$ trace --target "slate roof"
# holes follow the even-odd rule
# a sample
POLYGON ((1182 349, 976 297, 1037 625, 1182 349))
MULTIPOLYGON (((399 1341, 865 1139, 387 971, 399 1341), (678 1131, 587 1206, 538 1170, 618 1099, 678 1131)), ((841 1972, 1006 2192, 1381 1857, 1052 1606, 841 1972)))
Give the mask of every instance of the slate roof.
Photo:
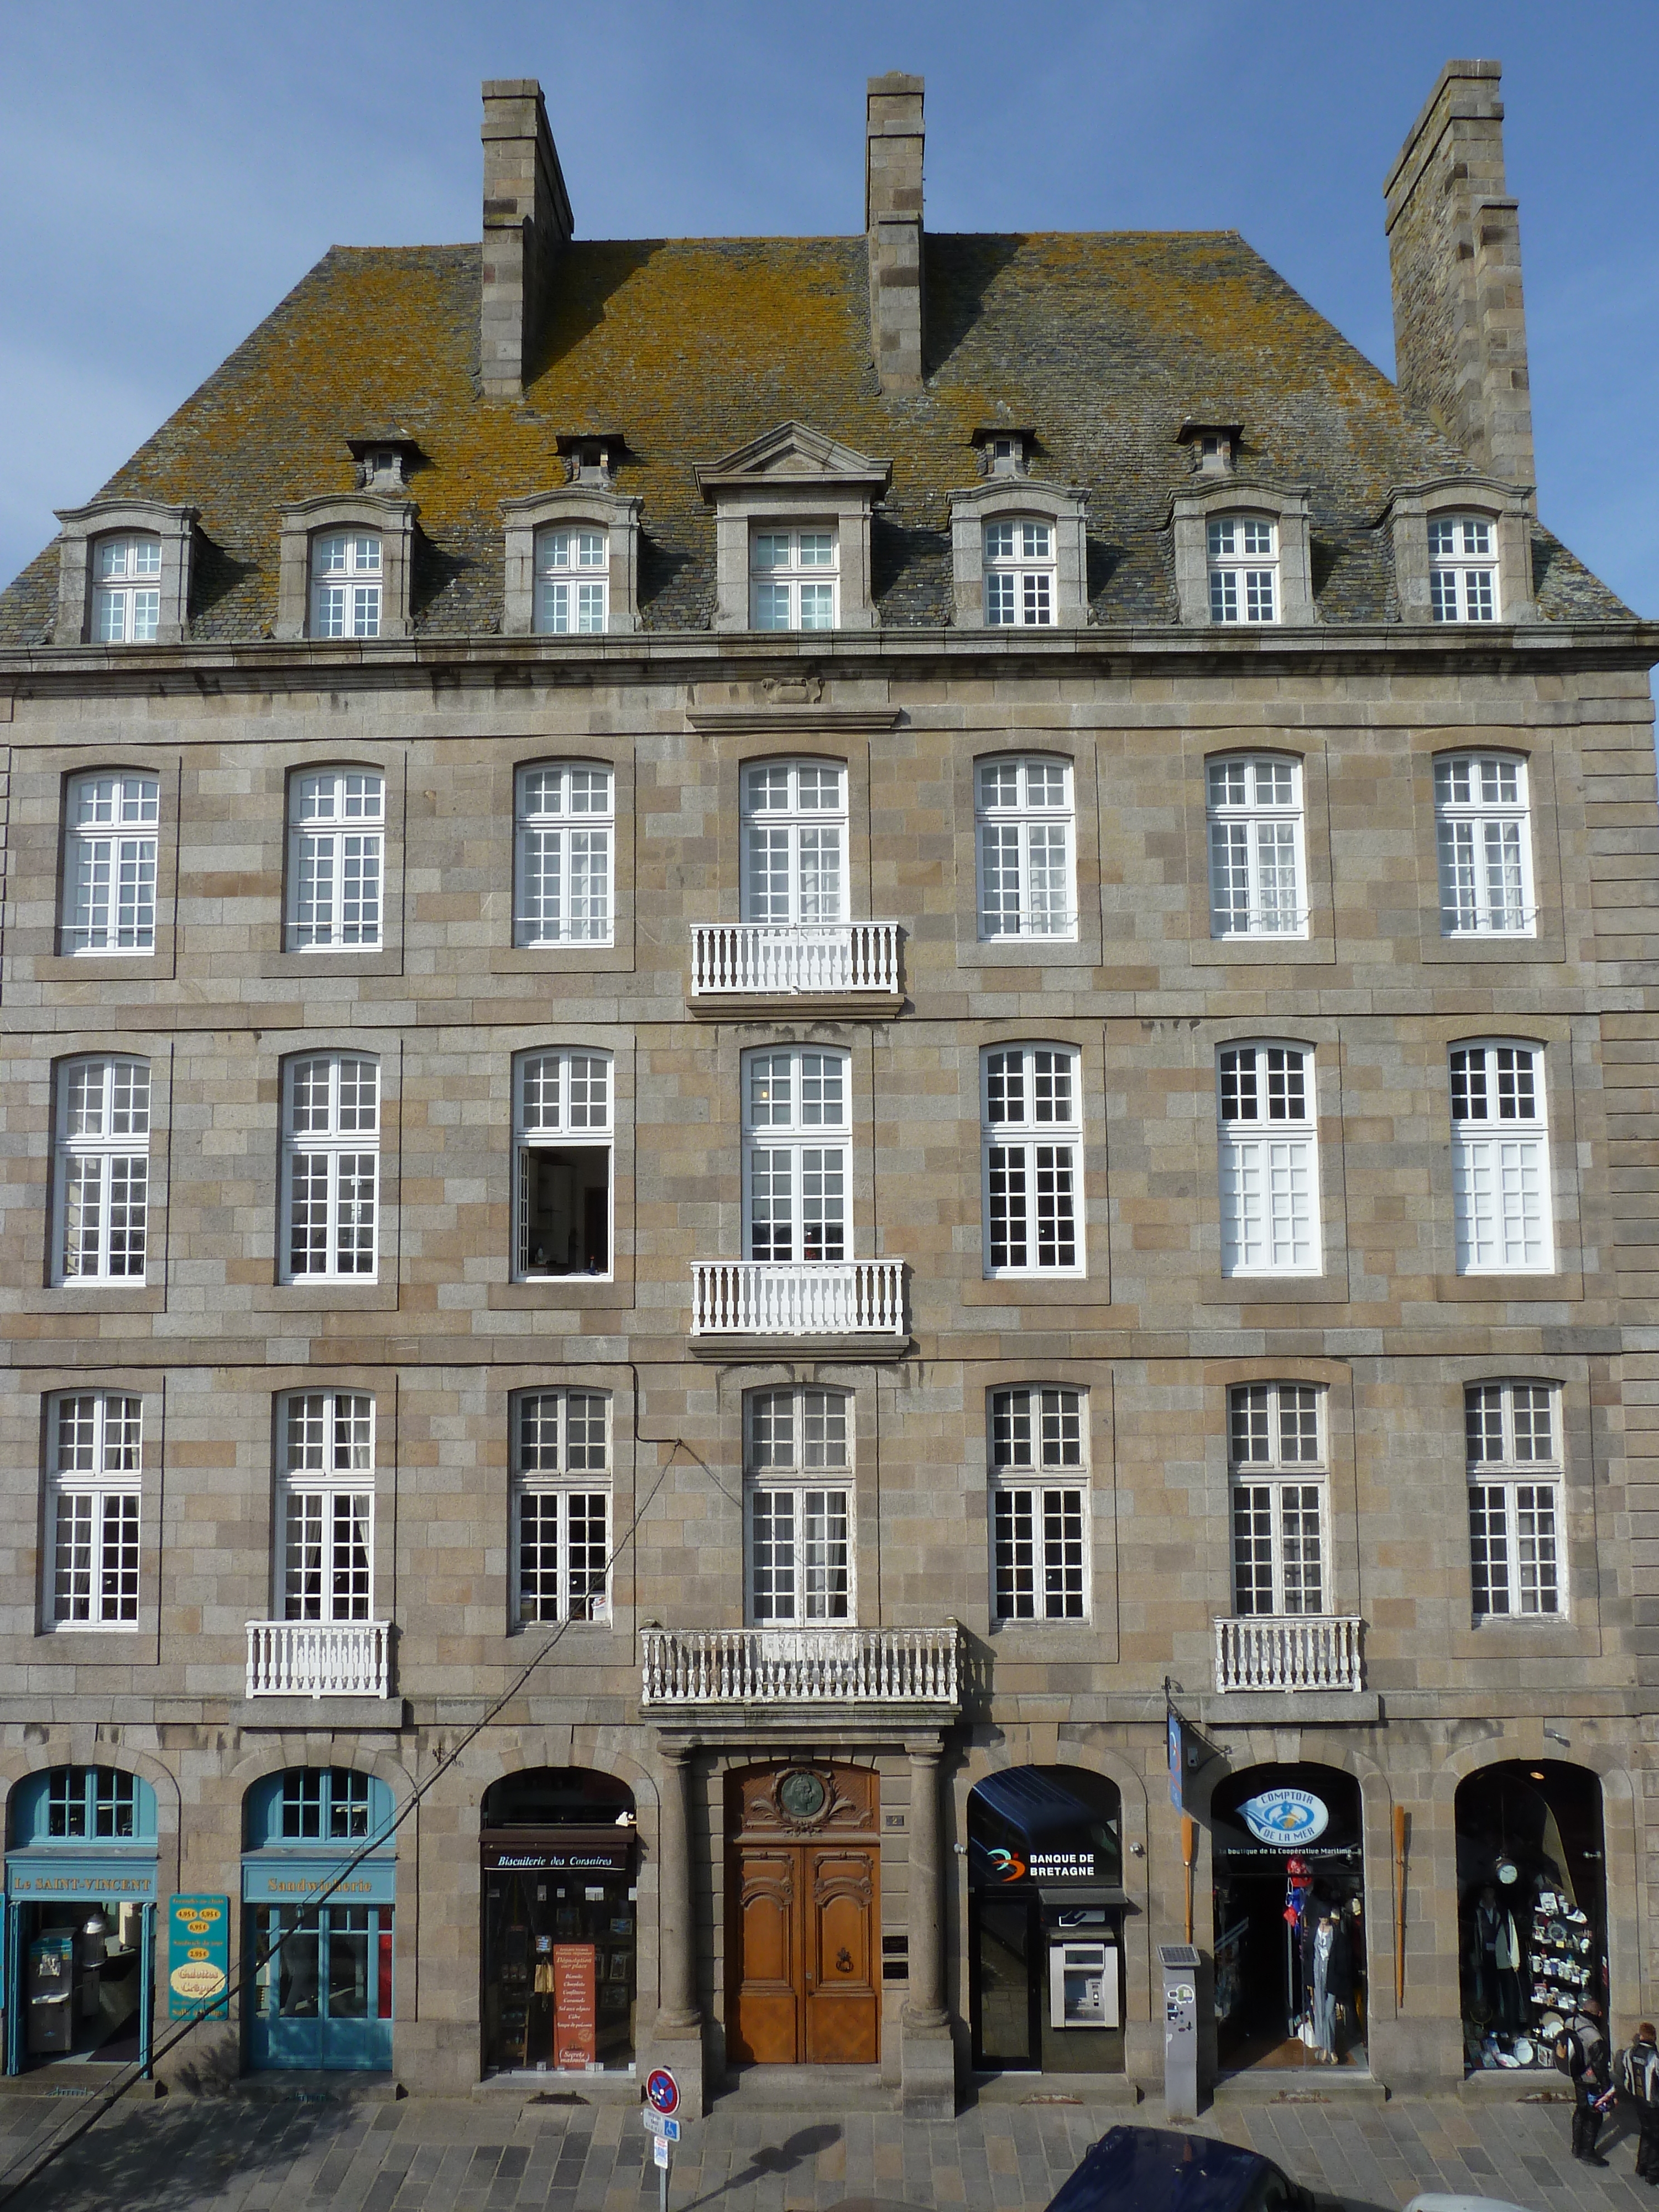
MULTIPOLYGON (((1243 466, 1311 488, 1315 591, 1323 622, 1391 618, 1391 564, 1376 520, 1390 487, 1462 468, 1457 448, 1403 403, 1395 386, 1233 232, 930 235, 927 240, 927 378, 919 393, 882 396, 872 366, 863 238, 576 242, 559 261, 553 314, 522 402, 485 401, 477 388, 478 246, 331 250, 101 491, 193 503, 202 514, 191 631, 202 640, 258 640, 276 616, 279 508, 289 501, 355 489, 348 437, 402 431, 422 449, 410 489, 420 508, 413 603, 417 635, 485 633, 500 626, 503 562, 501 501, 563 483, 558 434, 621 428, 628 444, 617 488, 644 496, 640 611, 652 632, 707 628, 714 609, 714 523, 693 478, 693 464, 714 460, 791 416, 894 465, 872 543, 875 595, 884 628, 939 625, 949 619, 948 492, 977 480, 972 430, 998 421, 1036 426, 1033 474, 1089 488, 1089 601, 1097 623, 1173 623, 1176 613, 1166 518, 1169 491, 1190 478, 1176 434, 1184 418, 1244 424, 1243 466)), ((1536 594, 1547 619, 1629 620, 1629 611, 1546 531, 1534 539, 1536 594)), ((0 645, 38 642, 56 607, 56 555, 48 550, 0 598, 0 645)))

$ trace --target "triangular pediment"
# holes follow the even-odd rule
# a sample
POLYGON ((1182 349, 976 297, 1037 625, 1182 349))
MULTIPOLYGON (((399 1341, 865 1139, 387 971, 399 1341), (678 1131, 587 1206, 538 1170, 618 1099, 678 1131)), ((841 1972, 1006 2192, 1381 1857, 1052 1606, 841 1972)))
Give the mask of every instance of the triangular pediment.
POLYGON ((868 456, 803 422, 788 420, 713 462, 696 467, 697 482, 707 495, 717 488, 734 489, 761 482, 817 483, 884 490, 891 477, 890 460, 868 456))

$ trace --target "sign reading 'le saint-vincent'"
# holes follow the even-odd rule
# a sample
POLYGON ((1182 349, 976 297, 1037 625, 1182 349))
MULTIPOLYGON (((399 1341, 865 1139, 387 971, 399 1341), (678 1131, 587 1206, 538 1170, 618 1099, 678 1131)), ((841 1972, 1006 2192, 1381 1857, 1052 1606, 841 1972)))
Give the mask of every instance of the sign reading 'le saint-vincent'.
POLYGON ((1322 1800, 1305 1790, 1287 1787, 1272 1788, 1244 1802, 1238 1810, 1251 1834, 1264 1843, 1291 1848, 1310 1842, 1324 1832, 1328 1822, 1328 1809, 1322 1800))

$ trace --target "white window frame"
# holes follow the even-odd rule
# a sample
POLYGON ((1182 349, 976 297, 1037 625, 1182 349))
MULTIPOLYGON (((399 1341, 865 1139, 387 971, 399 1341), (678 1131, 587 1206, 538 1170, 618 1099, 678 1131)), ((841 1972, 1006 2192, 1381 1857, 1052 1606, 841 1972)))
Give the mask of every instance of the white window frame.
POLYGON ((1318 1160, 1316 1055, 1310 1047, 1270 1042, 1242 1041, 1220 1047, 1217 1054, 1218 1152, 1222 1272, 1224 1278, 1318 1276, 1323 1267, 1318 1160))
POLYGON ((314 639, 372 639, 381 635, 385 582, 385 562, 380 534, 358 528, 348 527, 317 532, 309 544, 309 635, 314 639))
POLYGON ((1322 1385, 1268 1382, 1234 1385, 1228 1393, 1229 1498, 1234 1618, 1319 1618, 1330 1613, 1327 1392, 1322 1385))
POLYGON ((838 1263, 854 1257, 852 1200, 851 1057, 841 1048, 793 1043, 758 1048, 744 1053, 742 1062, 743 1246, 745 1259, 796 1266, 838 1263))
POLYGON ((588 524, 573 522, 547 526, 537 532, 535 545, 535 631, 542 635, 603 635, 608 630, 610 612, 610 531, 588 524))
POLYGON ((514 902, 514 942, 517 946, 610 945, 614 942, 615 773, 609 763, 556 760, 525 763, 515 771, 514 902))
POLYGON ((1041 516, 999 516, 983 523, 984 588, 984 622, 988 627, 1054 627, 1058 617, 1058 561, 1054 522, 1041 516))
POLYGON ((751 1626, 810 1627, 853 1625, 858 1620, 856 1581, 855 1401, 850 1392, 817 1385, 785 1386, 748 1392, 744 1403, 745 1621, 751 1626), (779 1572, 777 1561, 763 1561, 763 1547, 769 1543, 788 1547, 789 1593, 761 1590, 761 1577, 779 1572), (780 1419, 788 1421, 787 1460, 778 1460, 780 1419), (779 1500, 788 1500, 787 1534, 780 1533, 779 1500))
MULTIPOLYGON (((608 1280, 613 1279, 615 1212, 614 1057, 609 1051, 581 1046, 549 1046, 516 1054, 513 1068, 514 1131, 514 1279, 532 1282, 584 1277, 608 1280), (532 1178, 544 1153, 575 1152, 604 1157, 607 1212, 604 1266, 589 1265, 596 1255, 586 1254, 580 1265, 556 1267, 550 1255, 538 1261, 532 1238, 532 1178)), ((580 1243, 586 1242, 585 1219, 571 1226, 580 1243)))
POLYGON ((160 777, 144 771, 97 770, 71 778, 67 785, 60 939, 63 952, 76 957, 143 956, 155 951, 160 799, 160 777))
POLYGON ((1469 751, 1440 756, 1433 762, 1442 933, 1447 937, 1531 937, 1536 930, 1527 761, 1516 755, 1469 751))
POLYGON ((1080 1055, 1074 1046, 1013 1043, 986 1047, 981 1051, 981 1168, 983 1273, 987 1279, 1080 1278, 1086 1273, 1083 1194, 1083 1139, 1080 1055), (1019 1249, 1024 1258, 997 1257, 1019 1249))
POLYGON ((139 1624, 142 1544, 143 1400, 126 1392, 77 1391, 57 1394, 48 1402, 48 1525, 45 1554, 44 1618, 52 1632, 131 1630, 139 1624))
POLYGON ((1493 517, 1476 513, 1438 511, 1427 517, 1431 620, 1437 623, 1482 623, 1498 621, 1500 607, 1498 524, 1493 517))
POLYGON ((89 1055, 60 1062, 56 1070, 54 1207, 52 1220, 52 1281, 59 1286, 97 1282, 135 1287, 144 1284, 147 1257, 151 1066, 147 1059, 127 1055, 89 1055))
POLYGON ((283 1063, 282 1085, 281 1279, 286 1282, 336 1281, 373 1284, 378 1278, 380 1128, 380 1063, 378 1055, 332 1051, 295 1054, 283 1063), (305 1257, 320 1255, 319 1265, 296 1265, 299 1206, 313 1204, 322 1207, 322 1241, 304 1246, 305 1257), (302 1114, 310 1127, 296 1126, 302 1114))
POLYGON ((834 522, 801 523, 769 519, 750 524, 749 546, 750 627, 757 631, 823 632, 839 628, 840 600, 839 526, 834 522))
POLYGON ((1461 1042, 1451 1048, 1449 1060, 1457 1274, 1548 1273, 1554 1271, 1552 1175, 1543 1047, 1522 1041, 1499 1038, 1461 1042))
POLYGON ((155 532, 130 532, 104 535, 94 540, 92 552, 94 583, 91 637, 100 644, 154 642, 159 635, 163 565, 162 538, 155 532))
POLYGON ((1279 622, 1282 602, 1279 573, 1279 523, 1271 514, 1233 509, 1206 517, 1206 531, 1210 622, 1217 625, 1272 625, 1279 622))
POLYGON ((330 767, 293 770, 289 780, 288 950, 303 951, 378 951, 384 942, 386 822, 386 776, 371 768, 330 767))
POLYGON ((1309 920, 1302 763, 1281 755, 1230 755, 1212 757, 1205 764, 1212 937, 1218 939, 1307 938, 1309 920))
POLYGON ((978 935, 981 943, 1022 939, 1076 940, 1078 931, 1074 787, 1072 763, 1052 757, 1005 754, 981 759, 974 763, 978 935))
POLYGON ((608 1625, 611 1618, 612 1490, 610 1393, 586 1389, 531 1389, 515 1394, 511 1405, 511 1627, 516 1632, 549 1622, 570 1621, 608 1625))
POLYGON ((987 1395, 990 1501, 990 1617, 993 1626, 1086 1623, 1091 1616, 1091 1502, 1086 1391, 1071 1385, 1028 1384, 995 1389, 987 1395))
POLYGON ((1465 1387, 1465 1421, 1469 1505, 1472 1611, 1476 1623, 1501 1619, 1560 1620, 1569 1613, 1560 1389, 1557 1383, 1523 1380, 1479 1382, 1465 1387))
POLYGON ((374 1541, 376 1405, 373 1393, 329 1389, 284 1392, 277 1404, 278 1540, 275 1547, 274 1613, 278 1620, 335 1624, 368 1621, 374 1618, 374 1541), (315 1559, 305 1555, 314 1542, 315 1559))
POLYGON ((741 849, 740 911, 743 921, 791 930, 842 923, 848 918, 848 771, 842 762, 805 760, 757 760, 743 764, 740 781, 741 849))

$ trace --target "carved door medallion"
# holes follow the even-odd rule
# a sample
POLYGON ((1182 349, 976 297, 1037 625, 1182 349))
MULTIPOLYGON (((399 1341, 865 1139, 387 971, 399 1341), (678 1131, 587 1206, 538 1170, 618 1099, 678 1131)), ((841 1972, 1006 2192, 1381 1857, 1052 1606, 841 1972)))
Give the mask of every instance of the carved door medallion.
POLYGON ((878 1972, 879 1845, 875 1833, 878 1777, 868 1770, 799 1765, 774 1770, 748 1769, 728 1782, 728 2045, 735 2060, 767 2063, 873 2063, 878 2054, 879 1990, 878 1972))

